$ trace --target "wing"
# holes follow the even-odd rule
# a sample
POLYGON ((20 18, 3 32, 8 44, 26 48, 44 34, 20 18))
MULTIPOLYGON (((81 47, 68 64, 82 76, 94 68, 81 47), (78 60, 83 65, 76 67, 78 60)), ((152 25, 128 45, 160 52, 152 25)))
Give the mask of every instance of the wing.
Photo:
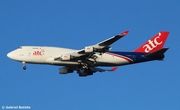
POLYGON ((114 36, 99 43, 95 44, 96 45, 87 46, 83 49, 81 49, 81 50, 66 54, 67 55, 62 55, 58 57, 54 58, 54 60, 65 60, 63 61, 72 60, 79 60, 86 59, 92 57, 97 57, 93 55, 95 54, 93 53, 99 53, 101 54, 110 50, 111 47, 109 46, 124 36, 128 34, 129 31, 126 31, 118 35, 114 36))
POLYGON ((94 72, 99 72, 112 71, 116 71, 117 69, 117 67, 114 67, 110 69, 104 69, 95 67, 93 68, 89 68, 94 72))
POLYGON ((97 45, 102 46, 108 46, 112 44, 124 36, 126 36, 127 35, 129 31, 126 31, 118 35, 112 37, 97 44, 97 45))
POLYGON ((110 49, 110 45, 112 44, 124 36, 126 36, 127 35, 129 31, 126 31, 118 35, 112 37, 101 42, 94 45, 88 46, 76 53, 81 54, 86 54, 94 52, 105 52, 109 50, 110 49))
POLYGON ((77 72, 79 75, 79 76, 83 77, 82 76, 84 77, 85 76, 93 75, 93 73, 98 72, 112 71, 114 71, 118 68, 116 67, 114 67, 110 69, 105 69, 93 67, 88 68, 90 69, 82 69, 79 71, 78 69, 77 72))
POLYGON ((60 68, 60 74, 66 74, 71 73, 76 70, 80 77, 81 76, 86 76, 93 75, 93 73, 98 72, 113 71, 114 71, 118 68, 116 67, 114 67, 110 69, 105 69, 94 67, 90 67, 87 69, 88 68, 84 69, 80 68, 66 67, 62 67, 64 68, 60 68))

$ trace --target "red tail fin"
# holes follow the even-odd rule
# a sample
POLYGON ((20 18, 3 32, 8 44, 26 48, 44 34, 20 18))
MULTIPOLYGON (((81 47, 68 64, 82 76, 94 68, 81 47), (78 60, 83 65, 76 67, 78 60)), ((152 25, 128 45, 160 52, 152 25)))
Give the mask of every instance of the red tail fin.
POLYGON ((133 52, 141 52, 150 53, 154 52, 163 48, 164 44, 165 43, 168 36, 169 32, 160 32, 153 37, 140 47, 133 52))

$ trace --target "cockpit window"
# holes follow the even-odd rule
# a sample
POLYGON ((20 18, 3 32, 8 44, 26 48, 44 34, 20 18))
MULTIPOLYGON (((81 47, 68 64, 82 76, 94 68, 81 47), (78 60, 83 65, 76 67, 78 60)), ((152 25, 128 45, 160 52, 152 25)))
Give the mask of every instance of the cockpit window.
POLYGON ((22 49, 22 47, 17 48, 20 49, 22 49))

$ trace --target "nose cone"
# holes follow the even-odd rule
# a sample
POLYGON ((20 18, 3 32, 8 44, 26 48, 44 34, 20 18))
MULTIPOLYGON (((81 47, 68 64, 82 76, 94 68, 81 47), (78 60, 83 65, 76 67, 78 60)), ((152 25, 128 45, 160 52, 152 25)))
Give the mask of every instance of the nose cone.
POLYGON ((7 55, 7 57, 14 60, 15 58, 15 56, 13 52, 9 52, 7 55))

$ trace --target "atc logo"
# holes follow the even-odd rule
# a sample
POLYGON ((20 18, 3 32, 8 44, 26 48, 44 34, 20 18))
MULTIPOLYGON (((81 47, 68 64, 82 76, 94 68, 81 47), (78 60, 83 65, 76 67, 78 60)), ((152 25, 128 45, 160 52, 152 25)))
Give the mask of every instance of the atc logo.
POLYGON ((42 56, 43 55, 43 51, 34 51, 33 54, 35 56, 42 56))
POLYGON ((158 35, 158 36, 153 39, 148 40, 148 41, 149 42, 142 47, 146 49, 144 51, 147 53, 154 49, 155 48, 159 45, 161 45, 163 43, 160 38, 161 34, 160 32, 158 35), (160 39, 159 41, 157 40, 160 39))

